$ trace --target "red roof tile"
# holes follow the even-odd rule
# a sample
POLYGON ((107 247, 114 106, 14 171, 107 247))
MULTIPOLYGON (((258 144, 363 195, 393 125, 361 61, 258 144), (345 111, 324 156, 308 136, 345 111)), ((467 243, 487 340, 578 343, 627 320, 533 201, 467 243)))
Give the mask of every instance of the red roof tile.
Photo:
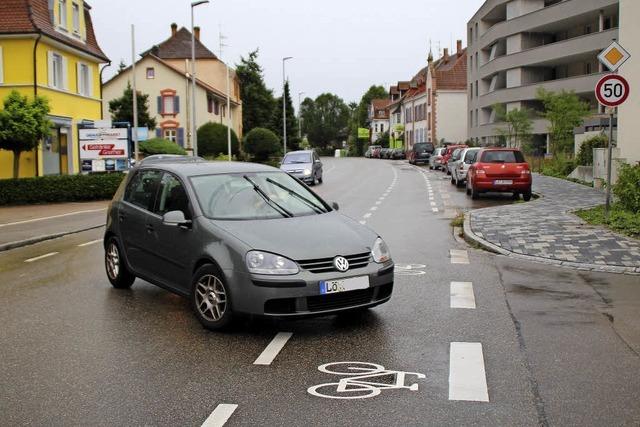
MULTIPOLYGON (((183 27, 169 38, 158 45, 154 46, 150 49, 142 54, 143 56, 147 53, 151 53, 155 56, 162 59, 184 59, 191 58, 191 32, 183 27)), ((217 59, 216 55, 197 39, 195 39, 195 53, 196 59, 217 59)))

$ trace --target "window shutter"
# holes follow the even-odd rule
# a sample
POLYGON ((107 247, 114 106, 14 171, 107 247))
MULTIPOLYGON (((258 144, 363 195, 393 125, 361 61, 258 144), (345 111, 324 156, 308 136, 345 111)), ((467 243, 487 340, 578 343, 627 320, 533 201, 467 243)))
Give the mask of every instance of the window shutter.
POLYGON ((182 147, 184 147, 184 128, 177 128, 177 143, 182 147))
POLYGON ((88 85, 87 83, 88 91, 87 96, 93 96, 93 72, 92 68, 88 63, 87 67, 87 71, 88 85))
POLYGON ((163 112, 163 101, 162 96, 158 96, 157 99, 157 108, 158 114, 162 114, 163 112))
POLYGON ((156 128, 156 136, 157 138, 161 138, 162 136, 162 129, 160 128, 156 128))
POLYGON ((62 73, 63 85, 63 89, 67 90, 69 89, 68 84, 68 59, 64 56, 62 56, 62 73))
POLYGON ((180 97, 178 96, 174 96, 174 112, 175 114, 179 114, 180 112, 180 97))
POLYGON ((53 54, 52 50, 47 52, 48 58, 48 86, 53 88, 54 84, 54 65, 53 54))
POLYGON ((82 94, 82 86, 81 82, 82 72, 81 63, 77 61, 76 66, 76 87, 77 93, 82 94))

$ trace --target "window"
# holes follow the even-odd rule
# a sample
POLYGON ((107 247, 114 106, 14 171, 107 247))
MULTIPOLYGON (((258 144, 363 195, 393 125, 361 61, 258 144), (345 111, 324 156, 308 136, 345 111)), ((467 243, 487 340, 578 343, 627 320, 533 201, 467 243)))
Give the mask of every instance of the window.
POLYGON ((172 96, 166 96, 164 97, 163 98, 163 112, 166 114, 174 114, 174 97, 172 96))
POLYGON ((125 191, 124 200, 129 203, 151 212, 153 209, 155 201, 155 197, 160 181, 162 172, 149 169, 138 173, 132 178, 125 191))
POLYGON ((479 65, 479 57, 477 52, 476 51, 475 57, 475 61, 476 71, 478 71, 479 65))
POLYGON ((80 32, 80 8, 78 4, 74 2, 72 5, 72 11, 73 29, 74 33, 79 34, 80 32))
POLYGON ((58 26, 66 30, 67 26, 67 4, 66 0, 58 0, 58 26))
POLYGON ((155 77, 155 70, 153 67, 150 67, 146 68, 146 78, 149 79, 154 79, 155 77))
POLYGON ((77 63, 77 90, 79 94, 86 96, 91 96, 92 89, 91 78, 91 71, 88 65, 83 63, 77 63))
POLYGON ((592 33, 592 26, 589 24, 584 26, 584 34, 587 35, 592 33))
POLYGON ((54 87, 60 89, 67 89, 67 63, 66 58, 59 54, 54 52, 49 51, 48 54, 48 78, 50 87, 54 87))
POLYGON ((3 53, 2 46, 0 46, 0 84, 2 84, 4 80, 3 79, 3 53))
POLYGON ((476 99, 479 95, 479 81, 476 81, 475 84, 475 93, 476 99))
POLYGON ((182 211, 186 219, 191 219, 192 215, 189 205, 189 200, 186 192, 180 181, 174 176, 168 173, 165 173, 160 183, 160 187, 158 193, 158 199, 155 205, 154 213, 162 216, 168 212, 177 211, 182 211))
POLYGON ((380 132, 383 133, 384 131, 384 124, 380 124, 380 132))
POLYGON ((174 128, 168 128, 163 130, 163 133, 164 139, 168 140, 172 142, 177 143, 177 130, 174 128))
POLYGON ((473 83, 470 83, 470 87, 469 92, 470 97, 472 100, 474 96, 473 93, 473 83))

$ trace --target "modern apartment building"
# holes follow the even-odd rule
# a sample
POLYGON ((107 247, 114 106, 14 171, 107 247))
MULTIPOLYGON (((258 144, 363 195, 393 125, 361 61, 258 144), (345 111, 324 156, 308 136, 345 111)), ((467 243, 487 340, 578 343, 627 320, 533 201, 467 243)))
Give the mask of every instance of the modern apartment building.
POLYGON ((547 122, 534 113, 543 109, 537 98, 536 93, 540 87, 550 91, 571 90, 590 103, 594 116, 601 111, 594 95, 594 87, 604 71, 597 58, 600 51, 618 37, 619 15, 619 0, 487 0, 468 23, 468 136, 485 144, 495 143, 500 125, 496 120, 493 105, 502 104, 508 111, 518 108, 527 108, 532 112, 534 141, 542 150, 546 144, 548 152, 547 122))

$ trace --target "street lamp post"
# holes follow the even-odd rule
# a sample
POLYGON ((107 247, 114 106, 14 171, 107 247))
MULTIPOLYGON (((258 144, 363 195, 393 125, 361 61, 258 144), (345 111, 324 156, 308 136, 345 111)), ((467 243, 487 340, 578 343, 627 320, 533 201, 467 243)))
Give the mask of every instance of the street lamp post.
POLYGON ((301 113, 301 96, 306 93, 302 92, 299 92, 298 95, 298 127, 299 135, 298 135, 300 142, 302 139, 302 135, 301 126, 302 122, 301 113))
POLYGON ((196 121, 196 76, 195 53, 194 17, 194 8, 203 4, 209 3, 209 0, 199 0, 191 3, 191 61, 192 59, 191 68, 192 87, 191 106, 191 140, 194 157, 198 155, 196 121))
POLYGON ((283 136, 284 150, 283 155, 286 155, 287 149, 287 142, 286 119, 286 103, 285 90, 286 82, 285 69, 285 65, 286 61, 291 59, 294 57, 285 57, 282 59, 283 77, 283 92, 282 96, 283 100, 283 136))

